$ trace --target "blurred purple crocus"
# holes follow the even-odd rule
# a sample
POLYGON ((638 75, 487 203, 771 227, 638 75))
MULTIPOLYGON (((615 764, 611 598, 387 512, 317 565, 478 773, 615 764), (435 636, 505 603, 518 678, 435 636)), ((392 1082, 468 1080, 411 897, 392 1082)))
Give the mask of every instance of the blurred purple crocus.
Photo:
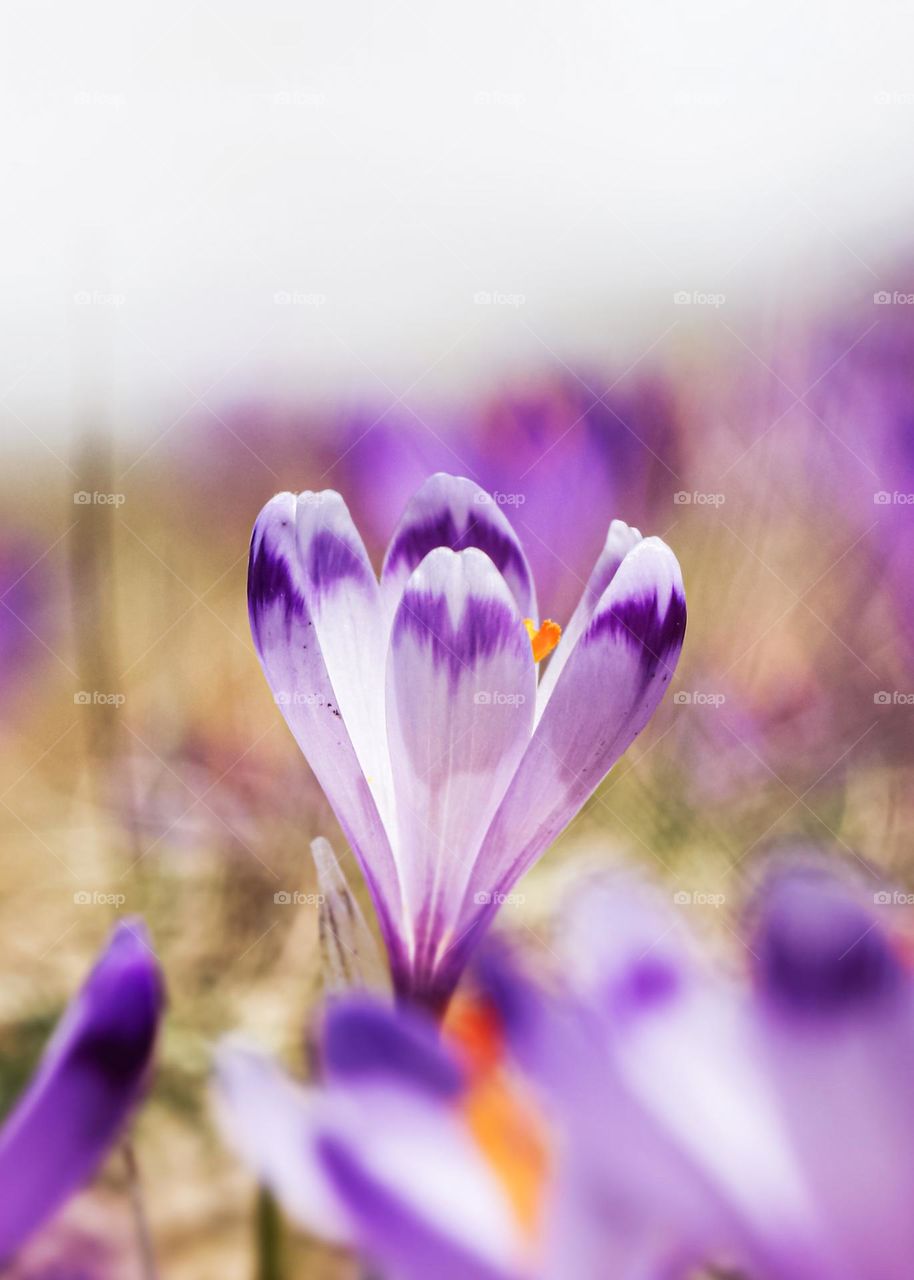
POLYGON ((498 1069, 521 1092, 549 1140, 547 1161, 532 1171, 544 1183, 532 1232, 519 1217, 506 1180, 472 1117, 481 1086, 448 1034, 442 1042, 422 1015, 357 994, 338 999, 327 1011, 322 1036, 323 1082, 299 1087, 259 1052, 226 1046, 219 1059, 219 1091, 224 1129, 235 1147, 297 1220, 316 1233, 351 1245, 385 1274, 408 1280, 431 1274, 463 1280, 604 1280, 683 1280, 710 1266, 753 1280, 899 1280, 909 1275, 914 1239, 910 1208, 914 1164, 909 1081, 914 1059, 914 979, 880 913, 879 895, 826 863, 797 854, 771 870, 758 890, 744 927, 750 975, 728 975, 698 944, 668 896, 626 877, 596 879, 583 885, 550 950, 560 969, 545 982, 501 948, 487 951, 475 973, 475 997, 490 1009, 498 1069))
POLYGON ((566 982, 563 998, 546 998, 501 963, 490 985, 515 1052, 540 1087, 543 1103, 564 1138, 546 1235, 546 1275, 684 1278, 696 1267, 718 1264, 754 1280, 900 1280, 909 1274, 914 1240, 911 1218, 914 1119, 908 1083, 914 1064, 914 980, 879 911, 883 895, 820 860, 797 854, 771 868, 756 895, 744 929, 752 982, 739 982, 709 963, 671 904, 643 887, 610 882, 585 887, 565 924, 565 944, 556 943, 566 982))
POLYGON ((470 1083, 458 1057, 440 1041, 435 1024, 418 1009, 395 1009, 373 997, 350 994, 327 1005, 320 1037, 322 1080, 319 1085, 299 1085, 261 1050, 229 1040, 221 1047, 216 1060, 216 1096, 221 1126, 228 1142, 276 1197, 293 1220, 321 1238, 352 1247, 396 1280, 511 1280, 524 1272, 525 1242, 507 1195, 474 1139, 463 1106, 470 1083))
POLYGON ((469 954, 505 894, 572 818, 654 713, 679 658, 687 614, 677 558, 663 542, 615 520, 574 613, 539 683, 535 660, 554 643, 558 628, 547 621, 540 629, 532 574, 516 534, 493 498, 469 480, 441 474, 429 478, 410 501, 389 546, 379 584, 344 501, 336 492, 279 494, 266 505, 254 525, 249 568, 249 610, 255 645, 277 702, 336 813, 370 887, 398 992, 440 1010, 447 1003, 469 954))
POLYGON ((666 494, 675 478, 674 408, 669 390, 654 376, 623 388, 615 382, 607 392, 605 378, 569 376, 540 378, 517 393, 499 395, 477 404, 459 424, 440 412, 419 416, 408 409, 380 414, 363 410, 341 429, 349 443, 339 465, 356 519, 363 523, 369 547, 386 545, 405 503, 426 475, 440 470, 466 473, 496 498, 519 536, 534 572, 540 604, 547 615, 563 620, 572 610, 606 533, 606 510, 645 509, 652 478, 659 478, 666 494))
POLYGON ((41 553, 28 543, 12 540, 0 547, 0 696, 5 700, 19 688, 22 673, 41 650, 43 643, 37 636, 48 610, 48 599, 52 594, 47 583, 41 553))
POLYGON ((148 1082, 155 1040, 163 1003, 162 977, 140 920, 123 920, 118 924, 82 988, 66 1010, 29 1084, 0 1129, 0 1262, 8 1262, 19 1248, 92 1174, 116 1138, 148 1082))

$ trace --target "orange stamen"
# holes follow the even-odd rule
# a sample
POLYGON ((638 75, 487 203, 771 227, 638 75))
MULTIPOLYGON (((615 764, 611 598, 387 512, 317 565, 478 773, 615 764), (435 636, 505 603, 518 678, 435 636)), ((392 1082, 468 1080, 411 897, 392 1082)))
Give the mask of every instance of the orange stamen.
POLYGON ((562 630, 561 626, 548 618, 537 628, 533 620, 528 618, 523 620, 532 644, 534 661, 538 663, 550 654, 556 647, 562 635, 562 630))
POLYGON ((452 1003, 445 1020, 444 1034, 465 1060, 471 1084, 464 1101, 464 1113, 472 1135, 507 1195, 525 1235, 532 1241, 540 1224, 548 1169, 548 1149, 545 1128, 532 1101, 505 1071, 503 1035, 497 1014, 488 1003, 459 994, 452 1003))

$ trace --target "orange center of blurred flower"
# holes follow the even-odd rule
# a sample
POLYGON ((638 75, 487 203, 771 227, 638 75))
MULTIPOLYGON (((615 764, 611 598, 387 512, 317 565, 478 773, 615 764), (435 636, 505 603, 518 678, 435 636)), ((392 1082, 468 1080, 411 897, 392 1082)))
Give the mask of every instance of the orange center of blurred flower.
POLYGON ((504 1045, 501 1027, 495 1011, 485 1003, 470 996, 459 995, 452 1001, 443 1028, 445 1038, 456 1048, 468 1071, 470 1084, 463 1105, 470 1131, 504 1189, 526 1237, 533 1242, 540 1221, 548 1158, 545 1130, 530 1098, 524 1096, 516 1081, 510 1079, 504 1067, 504 1045))
POLYGON ((560 625, 551 620, 547 619, 537 628, 533 620, 528 618, 523 621, 530 638, 535 662, 540 662, 555 649, 561 637, 562 629, 560 625))

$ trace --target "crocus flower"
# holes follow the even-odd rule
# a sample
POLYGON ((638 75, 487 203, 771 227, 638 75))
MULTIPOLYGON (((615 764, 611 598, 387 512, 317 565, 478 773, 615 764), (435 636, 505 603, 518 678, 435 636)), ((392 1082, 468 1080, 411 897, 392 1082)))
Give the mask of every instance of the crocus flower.
POLYGON ((685 603, 678 562, 663 542, 615 520, 570 623, 538 684, 536 662, 556 641, 558 626, 539 622, 533 579, 519 540, 494 499, 470 481, 441 474, 429 478, 409 503, 389 547, 379 583, 343 500, 336 492, 279 494, 264 507, 253 530, 249 573, 249 609, 255 645, 277 702, 334 809, 370 887, 398 992, 440 1009, 447 1003, 469 953, 503 896, 563 829, 649 720, 675 668, 685 630, 685 603))
POLYGON ((323 1082, 300 1087, 262 1055, 226 1046, 220 1057, 221 1116, 230 1140, 296 1219, 318 1234, 351 1245, 385 1274, 403 1280, 428 1274, 504 1280, 604 1280, 682 1280, 715 1265, 749 1280, 900 1280, 910 1274, 912 1180, 910 1075, 914 1062, 914 981, 894 933, 861 880, 796 855, 767 873, 743 928, 750 973, 729 974, 701 948, 667 894, 627 878, 594 879, 582 887, 549 949, 558 970, 545 982, 501 947, 489 947, 475 968, 469 1008, 482 1030, 475 1047, 483 1069, 473 1065, 474 1039, 458 1028, 467 1011, 453 1005, 440 1040, 420 1013, 352 994, 331 1005, 323 1026, 323 1082))
POLYGON ((163 1001, 162 979, 140 920, 124 920, 118 924, 86 982, 63 1016, 32 1079, 0 1129, 0 1262, 8 1262, 27 1238, 41 1226, 67 1198, 90 1177, 118 1135, 148 1081, 153 1049, 163 1001))

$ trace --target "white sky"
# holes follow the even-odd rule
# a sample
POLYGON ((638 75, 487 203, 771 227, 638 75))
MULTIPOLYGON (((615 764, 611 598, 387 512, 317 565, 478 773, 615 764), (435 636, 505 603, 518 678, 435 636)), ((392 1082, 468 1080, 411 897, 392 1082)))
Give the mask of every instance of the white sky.
POLYGON ((533 358, 637 357, 654 344, 660 353, 671 325, 703 323, 710 310, 673 306, 675 291, 725 292, 733 315, 813 288, 892 288, 882 271, 888 246, 911 224, 914 9, 909 4, 735 0, 424 4, 417 0, 327 5, 288 0, 54 4, 8 2, 0 19, 0 78, 6 175, 0 236, 3 299, 0 386, 3 432, 49 439, 71 430, 90 394, 101 398, 119 431, 154 425, 205 396, 214 403, 262 386, 319 397, 393 391, 430 395, 533 358), (480 306, 480 291, 501 299, 480 306))

